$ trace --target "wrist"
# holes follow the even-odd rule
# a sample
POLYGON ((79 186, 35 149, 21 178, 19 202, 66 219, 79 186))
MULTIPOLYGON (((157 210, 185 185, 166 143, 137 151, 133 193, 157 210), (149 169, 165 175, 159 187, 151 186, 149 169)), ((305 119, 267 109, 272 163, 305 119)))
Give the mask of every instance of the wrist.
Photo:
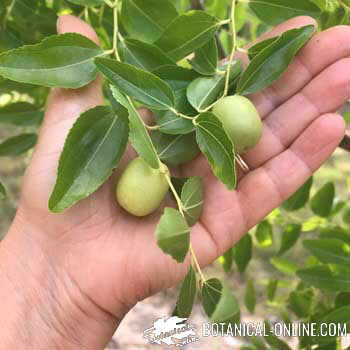
POLYGON ((25 231, 16 221, 5 238, 0 245, 0 293, 1 307, 0 321, 2 326, 0 332, 0 349, 8 349, 12 348, 29 350, 54 349, 102 349, 112 336, 122 317, 116 317, 102 309, 90 298, 82 292, 77 284, 71 279, 69 274, 59 262, 60 256, 53 256, 48 248, 52 242, 37 242, 41 240, 33 238, 40 236, 27 225, 25 231))

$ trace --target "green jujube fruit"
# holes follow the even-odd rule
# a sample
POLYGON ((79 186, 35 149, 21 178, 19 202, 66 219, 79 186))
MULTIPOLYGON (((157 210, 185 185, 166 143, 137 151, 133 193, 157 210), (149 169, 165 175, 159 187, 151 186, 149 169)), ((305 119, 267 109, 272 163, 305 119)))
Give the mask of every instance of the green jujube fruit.
POLYGON ((218 101, 213 108, 213 112, 222 123, 228 135, 234 144, 236 152, 240 154, 244 153, 251 149, 260 141, 262 134, 262 124, 260 116, 252 102, 246 97, 238 95, 232 95, 224 98, 218 101))
POLYGON ((169 185, 166 178, 166 174, 168 171, 167 167, 163 164, 161 169, 152 169, 142 158, 138 157, 130 162, 119 179, 116 190, 116 195, 119 205, 132 215, 142 217, 150 214, 160 207, 160 205, 169 189, 169 185))

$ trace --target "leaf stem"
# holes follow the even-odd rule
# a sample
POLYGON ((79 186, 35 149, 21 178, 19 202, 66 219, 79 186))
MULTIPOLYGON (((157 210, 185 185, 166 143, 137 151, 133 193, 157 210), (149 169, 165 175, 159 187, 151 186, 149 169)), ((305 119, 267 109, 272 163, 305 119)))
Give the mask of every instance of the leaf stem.
MULTIPOLYGON (((179 196, 173 184, 169 175, 168 173, 166 176, 167 181, 175 199, 177 203, 177 205, 182 216, 185 218, 184 211, 185 209, 180 197, 179 196)), ((198 273, 203 284, 204 282, 205 284, 206 279, 203 273, 195 253, 192 245, 190 242, 190 246, 189 249, 194 266, 198 273)))
POLYGON ((235 18, 236 0, 232 0, 231 13, 231 20, 230 18, 231 24, 231 28, 233 41, 233 45, 232 49, 228 63, 228 69, 227 67, 225 86, 224 93, 224 97, 228 94, 231 69, 232 63, 234 59, 234 56, 236 52, 237 48, 237 38, 236 25, 235 18))
POLYGON ((120 61, 120 58, 118 50, 118 35, 119 31, 118 14, 118 1, 120 0, 115 0, 114 4, 113 5, 113 19, 114 23, 113 42, 113 49, 117 60, 120 61))
POLYGON ((104 0, 104 1, 109 7, 113 8, 114 6, 115 5, 108 0, 104 0))
POLYGON ((169 110, 178 116, 185 119, 193 120, 193 117, 188 116, 177 111, 176 109, 172 108, 169 110))

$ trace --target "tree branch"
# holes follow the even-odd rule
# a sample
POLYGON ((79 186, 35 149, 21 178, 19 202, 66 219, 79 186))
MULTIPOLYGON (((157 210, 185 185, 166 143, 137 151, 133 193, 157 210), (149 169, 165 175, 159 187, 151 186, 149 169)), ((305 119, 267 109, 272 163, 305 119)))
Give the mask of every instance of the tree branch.
POLYGON ((339 147, 348 152, 350 152, 350 136, 346 135, 343 139, 339 146, 339 147))

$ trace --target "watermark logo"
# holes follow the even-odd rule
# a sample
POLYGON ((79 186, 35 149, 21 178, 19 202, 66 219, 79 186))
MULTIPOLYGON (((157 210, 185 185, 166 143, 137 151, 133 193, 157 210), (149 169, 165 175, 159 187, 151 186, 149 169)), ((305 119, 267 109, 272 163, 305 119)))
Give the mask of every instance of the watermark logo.
POLYGON ((187 318, 180 318, 176 316, 171 317, 164 317, 156 320, 151 328, 145 330, 143 336, 146 339, 152 344, 164 345, 172 346, 181 347, 188 344, 193 343, 199 340, 197 336, 195 328, 191 325, 187 323, 187 318))

